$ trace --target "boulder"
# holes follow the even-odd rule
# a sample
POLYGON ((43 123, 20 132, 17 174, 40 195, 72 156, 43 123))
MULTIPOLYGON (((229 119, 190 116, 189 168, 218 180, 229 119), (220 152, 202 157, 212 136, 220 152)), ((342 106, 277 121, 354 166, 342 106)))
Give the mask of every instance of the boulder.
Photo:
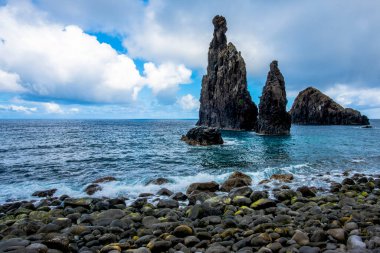
POLYGON ((187 189, 186 193, 189 194, 195 191, 201 191, 210 192, 214 192, 219 190, 219 184, 214 181, 210 181, 212 182, 208 182, 194 183, 190 184, 188 188, 187 189))
POLYGON ((180 140, 184 141, 190 145, 203 145, 201 146, 214 145, 222 144, 224 143, 222 138, 221 133, 217 128, 213 128, 201 126, 200 127, 196 127, 189 130, 187 134, 182 136, 180 140))
POLYGON ((295 177, 291 174, 274 174, 269 178, 272 180, 276 180, 284 182, 289 182, 293 180, 294 178, 295 177))
POLYGON ((84 191, 89 195, 90 195, 90 196, 94 194, 95 192, 103 190, 102 189, 102 187, 100 185, 96 184, 91 184, 87 186, 84 191))
POLYGON ((54 193, 58 190, 54 188, 52 189, 45 190, 39 191, 37 191, 32 194, 32 196, 39 197, 50 197, 54 195, 54 193))
POLYGON ((260 97, 259 112, 259 116, 257 129, 257 133, 264 135, 290 135, 291 120, 291 116, 286 110, 287 101, 285 87, 285 83, 284 78, 279 69, 277 61, 273 61, 270 65, 270 71, 268 72, 267 79, 266 83, 263 89, 262 96, 260 97))
POLYGON ((160 178, 153 179, 147 182, 146 185, 151 185, 149 184, 158 185, 166 184, 170 182, 169 180, 165 178, 159 177, 160 178))
POLYGON ((92 182, 94 184, 103 183, 115 181, 118 180, 114 177, 110 176, 105 176, 107 177, 104 177, 97 179, 92 182))
POLYGON ((252 182, 252 181, 251 177, 241 172, 237 171, 233 173, 228 177, 228 178, 222 185, 220 191, 230 192, 232 189, 245 186, 250 186, 252 182))
POLYGON ((226 19, 222 16, 217 15, 213 19, 214 31, 213 38, 210 44, 208 55, 208 62, 207 73, 202 80, 202 87, 200 101, 200 106, 198 126, 206 126, 232 130, 255 130, 257 122, 257 107, 252 100, 247 88, 247 84, 246 69, 244 59, 231 42, 227 44, 227 39, 225 34, 227 30, 227 24, 226 19))
POLYGON ((358 111, 350 108, 344 108, 329 97, 317 89, 309 86, 308 88, 300 92, 294 101, 294 102, 290 111, 292 123, 299 124, 328 125, 370 125, 367 116, 363 115, 358 111))

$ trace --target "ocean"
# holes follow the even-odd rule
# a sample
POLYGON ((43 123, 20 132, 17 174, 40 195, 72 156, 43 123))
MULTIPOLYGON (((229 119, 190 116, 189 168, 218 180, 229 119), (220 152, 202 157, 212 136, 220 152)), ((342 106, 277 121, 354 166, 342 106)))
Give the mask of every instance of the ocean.
POLYGON ((109 197, 124 196, 134 198, 144 192, 156 193, 163 186, 146 185, 149 180, 161 177, 169 179, 170 183, 164 186, 173 191, 184 191, 190 183, 214 180, 222 183, 231 172, 238 170, 252 176, 254 189, 260 189, 265 186, 257 184, 275 173, 292 173, 296 179, 289 186, 294 187, 304 185, 328 188, 331 180, 338 181, 343 178, 342 173, 347 170, 360 173, 380 174, 380 120, 370 120, 374 128, 366 129, 356 126, 310 126, 292 125, 290 136, 282 137, 259 136, 253 132, 242 132, 222 131, 225 144, 218 146, 189 146, 179 138, 195 125, 196 120, 0 120, 0 203, 11 201, 32 199, 31 195, 34 191, 54 188, 58 189, 56 195, 68 194, 73 197, 86 196, 83 189, 94 180, 106 176, 115 176, 117 181, 103 184, 103 191, 95 193, 95 197, 105 196, 109 197))

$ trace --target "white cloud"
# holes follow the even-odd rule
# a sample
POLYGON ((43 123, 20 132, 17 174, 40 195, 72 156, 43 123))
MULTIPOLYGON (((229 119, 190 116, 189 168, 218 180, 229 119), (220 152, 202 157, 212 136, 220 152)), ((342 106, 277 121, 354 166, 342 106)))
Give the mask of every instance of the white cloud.
POLYGON ((69 112, 73 113, 77 113, 81 111, 80 110, 79 108, 71 108, 70 107, 69 112))
POLYGON ((148 63, 145 71, 149 76, 145 77, 140 75, 133 60, 124 54, 118 54, 110 45, 98 42, 96 38, 85 33, 80 27, 73 25, 66 26, 46 21, 45 14, 35 9, 29 2, 12 2, 14 3, 0 8, 0 37, 3 41, 0 45, 0 68, 8 69, 15 73, 12 77, 17 84, 20 78, 24 81, 22 85, 30 92, 37 95, 65 99, 72 99, 81 101, 121 103, 136 100, 139 91, 145 86, 153 87, 155 91, 165 88, 177 87, 181 82, 188 82, 188 73, 192 73, 182 65, 178 66, 165 64, 156 67, 153 63, 148 63), (160 78, 160 84, 152 77, 160 78))
POLYGON ((380 77, 377 73, 380 65, 380 52, 378 48, 380 37, 377 32, 380 21, 380 1, 371 1, 364 4, 355 0, 319 1, 280 1, 274 4, 270 1, 257 1, 241 0, 238 5, 232 0, 214 0, 172 1, 150 0, 144 6, 141 1, 120 1, 112 5, 105 5, 103 1, 82 0, 84 1, 64 0, 62 5, 57 5, 48 0, 37 0, 40 7, 48 11, 50 15, 66 22, 73 21, 85 25, 86 29, 97 31, 115 31, 124 36, 124 44, 131 56, 154 61, 168 61, 185 64, 186 66, 206 68, 207 60, 207 50, 212 37, 213 28, 211 21, 214 15, 221 14, 227 18, 228 28, 227 37, 241 52, 247 65, 248 75, 258 78, 265 79, 270 60, 279 59, 280 67, 287 81, 287 87, 296 90, 304 88, 305 83, 311 83, 324 90, 329 84, 339 82, 347 83, 361 81, 375 85, 380 82, 380 77))
POLYGON ((178 86, 178 84, 185 84, 191 82, 191 70, 187 69, 184 65, 175 65, 170 63, 166 63, 161 65, 157 67, 152 63, 144 63, 144 73, 146 77, 146 82, 151 89, 152 89, 154 94, 158 94, 159 92, 176 89, 178 86))
POLYGON ((196 110, 198 109, 200 104, 199 101, 190 94, 186 94, 188 95, 183 96, 179 99, 178 99, 177 103, 181 106, 182 109, 191 111, 192 110, 196 110))
POLYGON ((20 78, 17 74, 4 71, 0 69, 0 91, 3 92, 23 92, 27 90, 21 86, 20 83, 20 78))
POLYGON ((44 102, 46 103, 42 103, 40 104, 44 107, 46 112, 52 114, 63 114, 64 112, 60 106, 60 105, 57 104, 52 102, 44 102))
POLYGON ((355 85, 337 84, 332 87, 326 90, 326 94, 333 98, 339 103, 346 107, 349 106, 356 106, 365 107, 369 108, 380 107, 380 88, 355 87, 355 85))
POLYGON ((20 112, 29 114, 37 111, 37 108, 35 107, 29 107, 18 105, 0 105, 0 110, 10 111, 15 112, 20 112))

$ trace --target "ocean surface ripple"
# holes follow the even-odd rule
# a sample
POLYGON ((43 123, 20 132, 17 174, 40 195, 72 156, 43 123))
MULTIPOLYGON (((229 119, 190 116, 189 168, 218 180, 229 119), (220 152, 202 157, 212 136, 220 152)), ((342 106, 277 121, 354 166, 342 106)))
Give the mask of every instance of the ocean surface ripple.
POLYGON ((233 171, 239 170, 249 174, 253 179, 253 187, 257 187, 258 182, 276 173, 293 173, 295 177, 294 186, 304 184, 323 187, 328 185, 326 179, 339 180, 343 171, 347 170, 366 173, 380 173, 380 120, 372 120, 373 129, 365 129, 358 126, 292 126, 291 135, 286 137, 271 137, 259 136, 252 132, 239 132, 223 131, 224 145, 219 146, 201 147, 190 146, 180 140, 181 135, 194 126, 196 120, 0 120, 0 202, 31 198, 31 194, 38 189, 58 188, 56 195, 67 194, 71 196, 84 196, 83 189, 94 180, 106 176, 115 176, 119 181, 104 184, 102 191, 94 196, 126 196, 134 197, 143 192, 156 192, 161 186, 145 185, 149 180, 159 177, 168 178, 171 182, 164 186, 173 191, 183 191, 190 183, 213 180, 221 182, 233 171))

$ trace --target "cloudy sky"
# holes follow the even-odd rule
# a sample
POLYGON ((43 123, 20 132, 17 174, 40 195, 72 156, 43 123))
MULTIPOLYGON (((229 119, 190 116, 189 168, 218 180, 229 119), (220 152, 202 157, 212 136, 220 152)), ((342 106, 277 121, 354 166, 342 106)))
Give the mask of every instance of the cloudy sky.
POLYGON ((303 88, 313 86, 323 91, 343 105, 360 110, 371 118, 380 118, 380 2, 352 0, 319 1, 217 0, 59 0, 0 0, 0 118, 197 118, 202 75, 206 72, 208 46, 213 33, 212 17, 217 14, 225 15, 228 25, 227 39, 234 43, 246 61, 249 89, 254 100, 257 104, 271 60, 276 59, 285 78, 290 108, 294 98, 303 88))

